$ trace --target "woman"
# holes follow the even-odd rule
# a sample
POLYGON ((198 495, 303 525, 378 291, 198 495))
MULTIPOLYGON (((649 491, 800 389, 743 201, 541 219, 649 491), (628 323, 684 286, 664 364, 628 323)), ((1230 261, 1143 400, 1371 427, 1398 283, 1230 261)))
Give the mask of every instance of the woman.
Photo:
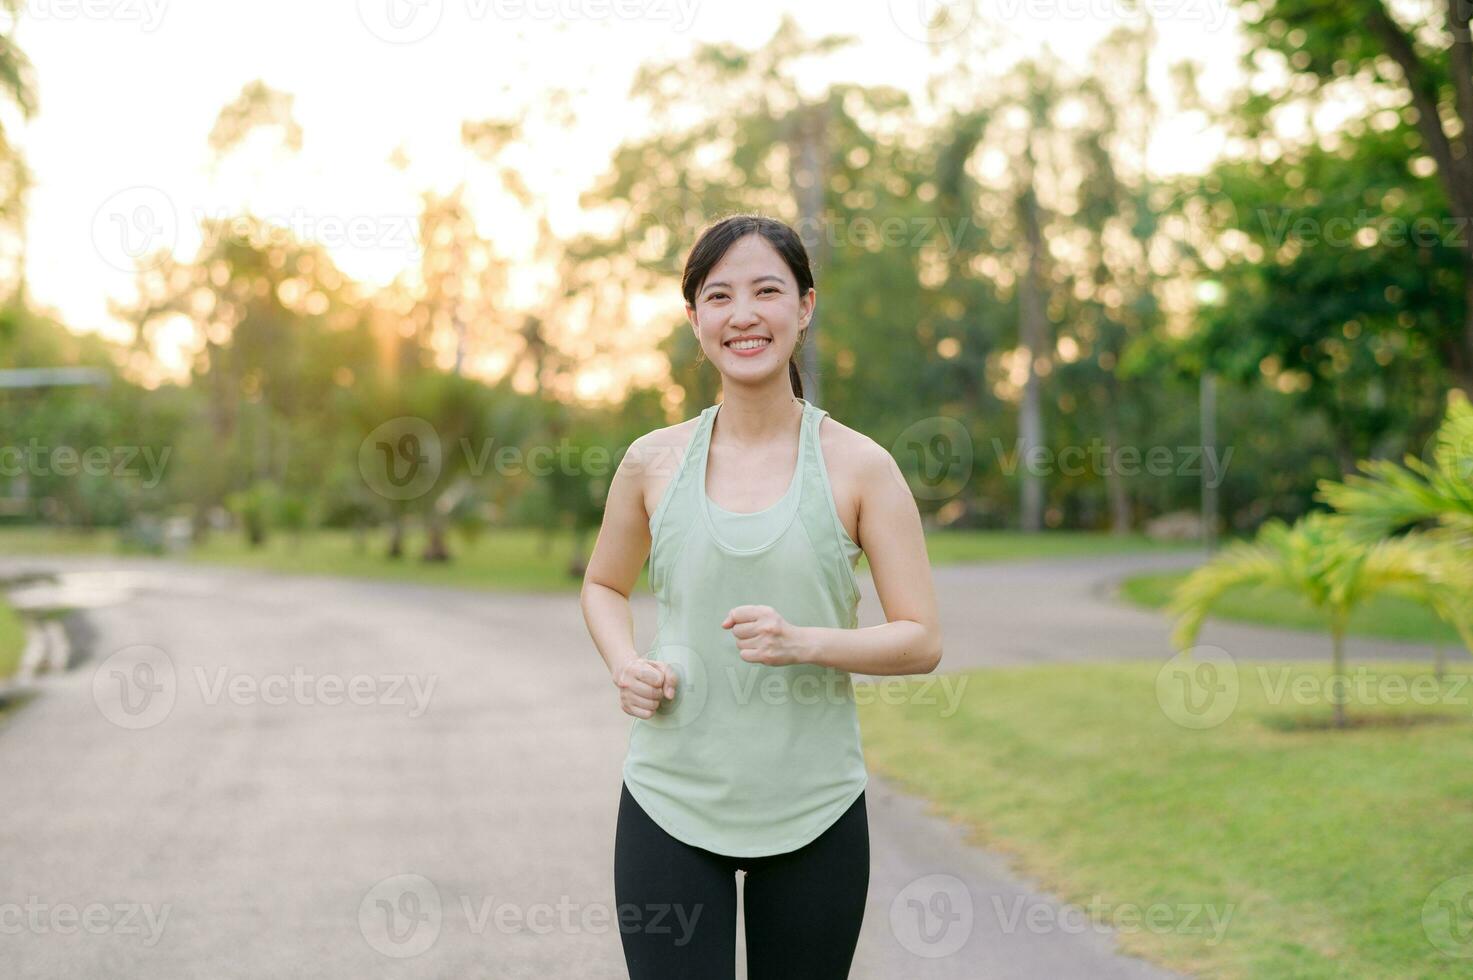
POLYGON ((774 219, 739 214, 705 230, 688 257, 682 283, 687 316, 704 355, 722 375, 722 400, 693 418, 636 439, 616 471, 582 593, 583 615, 631 723, 614 849, 615 892, 626 963, 632 980, 734 977, 737 869, 744 871, 743 910, 749 976, 819 980, 847 977, 864 911, 870 869, 864 766, 850 672, 874 675, 927 673, 940 662, 941 639, 919 513, 898 468, 885 449, 805 401, 794 355, 814 314, 816 295, 806 251, 793 229, 774 219), (635 647, 629 598, 647 556, 659 610, 659 630, 647 657, 635 647), (888 622, 857 629, 858 587, 853 568, 864 551, 888 622))

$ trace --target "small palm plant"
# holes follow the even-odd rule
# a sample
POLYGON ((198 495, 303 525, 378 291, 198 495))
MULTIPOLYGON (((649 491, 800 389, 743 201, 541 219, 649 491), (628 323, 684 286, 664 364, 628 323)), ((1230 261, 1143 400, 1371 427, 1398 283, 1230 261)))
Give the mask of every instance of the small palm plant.
POLYGON ((1408 453, 1402 466, 1390 460, 1368 460, 1359 462, 1360 474, 1352 474, 1342 481, 1320 480, 1316 497, 1347 516, 1347 529, 1361 537, 1378 537, 1427 521, 1436 522, 1431 534, 1463 547, 1465 560, 1473 564, 1473 406, 1462 392, 1454 388, 1449 394, 1448 410, 1433 440, 1433 462, 1429 464, 1408 453))
MULTIPOLYGON (((1300 596, 1325 615, 1332 641, 1332 676, 1339 681, 1332 689, 1344 691, 1344 639, 1350 614, 1373 594, 1386 590, 1425 596, 1438 608, 1447 610, 1473 647, 1473 627, 1462 615, 1469 582, 1459 563, 1450 561, 1447 547, 1408 537, 1373 542, 1349 532, 1346 516, 1316 511, 1290 526, 1277 519, 1265 523, 1253 542, 1234 542, 1192 573, 1177 587, 1167 610, 1179 617, 1171 639, 1178 650, 1191 646, 1213 606, 1233 587, 1278 588, 1300 596)), ((1347 724, 1343 699, 1334 700, 1334 723, 1338 728, 1347 724)))
MULTIPOLYGON (((1473 579, 1473 407, 1464 393, 1454 388, 1449 392, 1447 412, 1432 441, 1431 465, 1408 453, 1402 466, 1390 460, 1361 461, 1359 474, 1348 475, 1343 481, 1320 480, 1316 497, 1346 516, 1347 531, 1367 541, 1431 521, 1431 530, 1409 532, 1407 538, 1425 541, 1440 552, 1440 561, 1462 567, 1447 569, 1452 578, 1473 579)), ((1467 625, 1473 600, 1473 586, 1466 586, 1461 595, 1446 596, 1445 590, 1417 596, 1445 620, 1453 623, 1469 647, 1467 625)), ((1442 675, 1443 651, 1438 647, 1437 674, 1442 675)))

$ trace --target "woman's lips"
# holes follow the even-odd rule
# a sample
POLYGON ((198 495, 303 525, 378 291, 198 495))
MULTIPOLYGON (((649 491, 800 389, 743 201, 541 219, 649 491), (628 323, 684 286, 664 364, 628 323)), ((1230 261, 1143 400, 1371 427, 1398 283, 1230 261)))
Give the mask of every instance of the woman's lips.
POLYGON ((771 340, 769 339, 750 347, 742 348, 732 346, 732 341, 724 345, 727 349, 735 355, 741 357, 751 357, 759 355, 767 349, 771 344, 771 340))

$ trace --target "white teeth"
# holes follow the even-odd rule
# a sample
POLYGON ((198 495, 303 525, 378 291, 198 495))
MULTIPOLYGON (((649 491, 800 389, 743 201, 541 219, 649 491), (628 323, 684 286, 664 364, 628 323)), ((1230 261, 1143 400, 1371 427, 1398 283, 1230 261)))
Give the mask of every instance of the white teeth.
POLYGON ((758 339, 749 339, 730 342, 727 346, 736 350, 743 350, 766 346, 770 342, 766 339, 756 338, 758 339))

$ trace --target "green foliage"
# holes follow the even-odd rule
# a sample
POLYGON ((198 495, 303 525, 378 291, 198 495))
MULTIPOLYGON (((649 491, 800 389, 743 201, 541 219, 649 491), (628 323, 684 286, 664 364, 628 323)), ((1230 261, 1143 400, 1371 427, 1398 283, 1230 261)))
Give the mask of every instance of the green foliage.
POLYGON ((1353 733, 1305 729, 1303 699, 1273 693, 1302 689, 1327 697, 1336 683, 1324 665, 1284 663, 1256 656, 1238 659, 1239 692, 1231 715, 1214 729, 1186 729, 1165 716, 1156 696, 1161 663, 1067 663, 986 669, 948 676, 962 691, 954 711, 929 677, 911 684, 909 697, 874 696, 861 708, 866 762, 967 828, 970 840, 1009 852, 1019 869, 1067 901, 1111 909, 1178 909, 1176 927, 1118 929, 1123 950, 1196 978, 1449 978, 1467 972, 1431 941, 1423 917, 1439 884, 1473 864, 1473 758, 1466 668, 1440 681, 1421 665, 1394 662, 1364 665, 1354 676, 1402 693, 1364 705, 1353 733), (1215 916, 1223 923, 1219 932, 1204 925, 1215 916))
MULTIPOLYGON (((1177 585, 1167 609, 1177 618, 1171 641, 1180 650, 1191 646, 1213 606, 1232 590, 1253 587, 1296 594, 1323 614, 1333 642, 1333 670, 1337 675, 1343 672, 1343 641, 1349 614, 1381 591, 1422 600, 1458 631, 1468 649, 1473 653, 1473 569, 1448 543, 1412 535, 1371 542, 1350 531, 1346 515, 1314 512, 1290 526, 1276 519, 1266 522, 1252 542, 1233 542, 1177 585)), ((1335 702, 1336 724, 1345 724, 1344 704, 1335 702)))
POLYGON ((1347 527, 1364 537, 1388 534, 1425 521, 1435 521, 1451 547, 1460 548, 1464 561, 1473 564, 1473 407, 1464 393, 1455 389, 1449 393, 1447 413, 1432 442, 1431 463, 1407 453, 1401 466, 1390 460, 1370 460, 1359 463, 1360 473, 1347 476, 1343 481, 1321 481, 1319 498, 1347 516, 1347 527))
POLYGON ((1194 359, 1247 387, 1284 392, 1302 411, 1328 420, 1340 466, 1412 439, 1426 409, 1448 384, 1447 349, 1458 341, 1463 258, 1448 233, 1455 227, 1436 181, 1413 178, 1406 170, 1405 128, 1345 140, 1336 152, 1315 145, 1291 151, 1273 162, 1250 160, 1222 163, 1205 179, 1201 198, 1186 196, 1180 206, 1209 209, 1216 258, 1202 257, 1201 274, 1219 284, 1225 298, 1203 310, 1202 329, 1190 341, 1194 359), (1237 235, 1237 245, 1222 255, 1216 242, 1224 234, 1237 235))
MULTIPOLYGON (((1469 594, 1470 579, 1449 550, 1415 536, 1368 542, 1350 532, 1346 516, 1316 511, 1290 526, 1279 520, 1267 521, 1252 542, 1234 542, 1186 578, 1176 590, 1168 608, 1178 619, 1171 641, 1179 648, 1191 646, 1214 602, 1230 589, 1242 586, 1266 586, 1296 593, 1324 614, 1332 632, 1341 632, 1350 610, 1380 590, 1400 590, 1445 599, 1444 609, 1455 609, 1469 594)), ((1450 619, 1463 631, 1471 624, 1450 619)))
MULTIPOLYGON (((1255 71, 1289 66, 1267 96, 1242 99, 1225 119, 1234 148, 1202 178, 1160 183, 1138 168, 1160 97, 1146 83, 1161 56, 1150 30, 1118 29, 1086 64, 1041 55, 995 77, 978 70, 976 37, 938 48, 927 105, 887 86, 798 84, 810 66, 847 49, 845 37, 806 37, 790 18, 754 49, 721 42, 644 65, 629 94, 655 124, 619 148, 582 203, 618 221, 618 233, 557 243, 540 221, 536 257, 558 263, 558 287, 535 312, 508 301, 509 261, 478 231, 465 187, 424 197, 419 274, 375 292, 349 280, 323 250, 249 215, 204 223, 202 250, 187 261, 153 255, 138 270, 138 301, 113 310, 137 329, 136 350, 112 350, 16 306, 0 312, 0 365, 97 364, 116 379, 106 390, 0 396, 9 444, 33 435, 51 444, 146 447, 166 461, 159 481, 46 475, 0 484, 17 516, 86 526, 189 513, 201 532, 228 501, 256 528, 427 526, 446 556, 445 530, 483 517, 586 530, 597 524, 609 475, 579 464, 542 473, 494 465, 497 449, 608 448, 612 463, 633 438, 717 400, 719 383, 682 318, 677 283, 686 251, 707 222, 734 210, 766 212, 799 225, 814 258, 820 297, 815 341, 823 408, 892 451, 907 470, 924 462, 896 448, 908 428, 939 416, 960 421, 972 441, 973 463, 950 498, 917 502, 933 526, 1015 527, 1020 482, 1017 433, 1037 421, 1052 452, 1169 450, 1180 465, 1198 442, 1197 377, 1208 369, 1241 383, 1220 393, 1221 444, 1234 452, 1219 489, 1224 516, 1237 531, 1306 512, 1316 483, 1338 478, 1360 458, 1389 457, 1421 442, 1454 370, 1466 270, 1456 241, 1396 239, 1394 228, 1454 215, 1447 181, 1407 162, 1429 138, 1402 101, 1379 40, 1354 26, 1380 7, 1371 0, 1335 8, 1302 0, 1244 5, 1255 71), (620 330, 569 331, 569 325, 618 323, 651 295, 667 302, 670 384, 632 390, 621 406, 576 405, 575 373, 628 343, 620 330), (439 479, 423 496, 399 502, 376 495, 357 468, 362 441, 381 424, 404 416, 429 422, 445 450, 439 479), (114 365, 142 360, 160 325, 181 316, 193 325, 198 352, 188 384, 145 390, 125 382, 114 365), (1040 255, 1045 333, 1033 362, 1043 397, 1025 420, 1020 294, 1029 268, 1024 203, 1037 208, 1047 254, 1040 255), (1312 98, 1349 84, 1394 106, 1296 141, 1275 136, 1274 113, 1312 98), (508 372, 496 386, 465 377, 473 358, 494 352, 508 372)), ((1055 468, 1043 480, 1050 526, 1123 529, 1155 514, 1198 506, 1199 471, 1124 472, 1108 453, 1103 467, 1055 468)), ((212 146, 225 155, 254 127, 279 126, 289 148, 300 139, 289 96, 253 81, 220 114, 212 146)), ((466 124, 461 137, 478 165, 495 167, 517 206, 546 217, 505 164, 531 127, 494 119, 466 124)), ((1461 491, 1420 473, 1367 464, 1408 516, 1461 491)), ((1451 104, 1436 16, 1414 37, 1436 98, 1451 104)))
POLYGON ((227 497, 226 505, 240 523, 248 543, 253 547, 260 547, 265 543, 272 518, 280 503, 280 490, 276 484, 266 479, 256 482, 246 489, 234 492, 227 497))

